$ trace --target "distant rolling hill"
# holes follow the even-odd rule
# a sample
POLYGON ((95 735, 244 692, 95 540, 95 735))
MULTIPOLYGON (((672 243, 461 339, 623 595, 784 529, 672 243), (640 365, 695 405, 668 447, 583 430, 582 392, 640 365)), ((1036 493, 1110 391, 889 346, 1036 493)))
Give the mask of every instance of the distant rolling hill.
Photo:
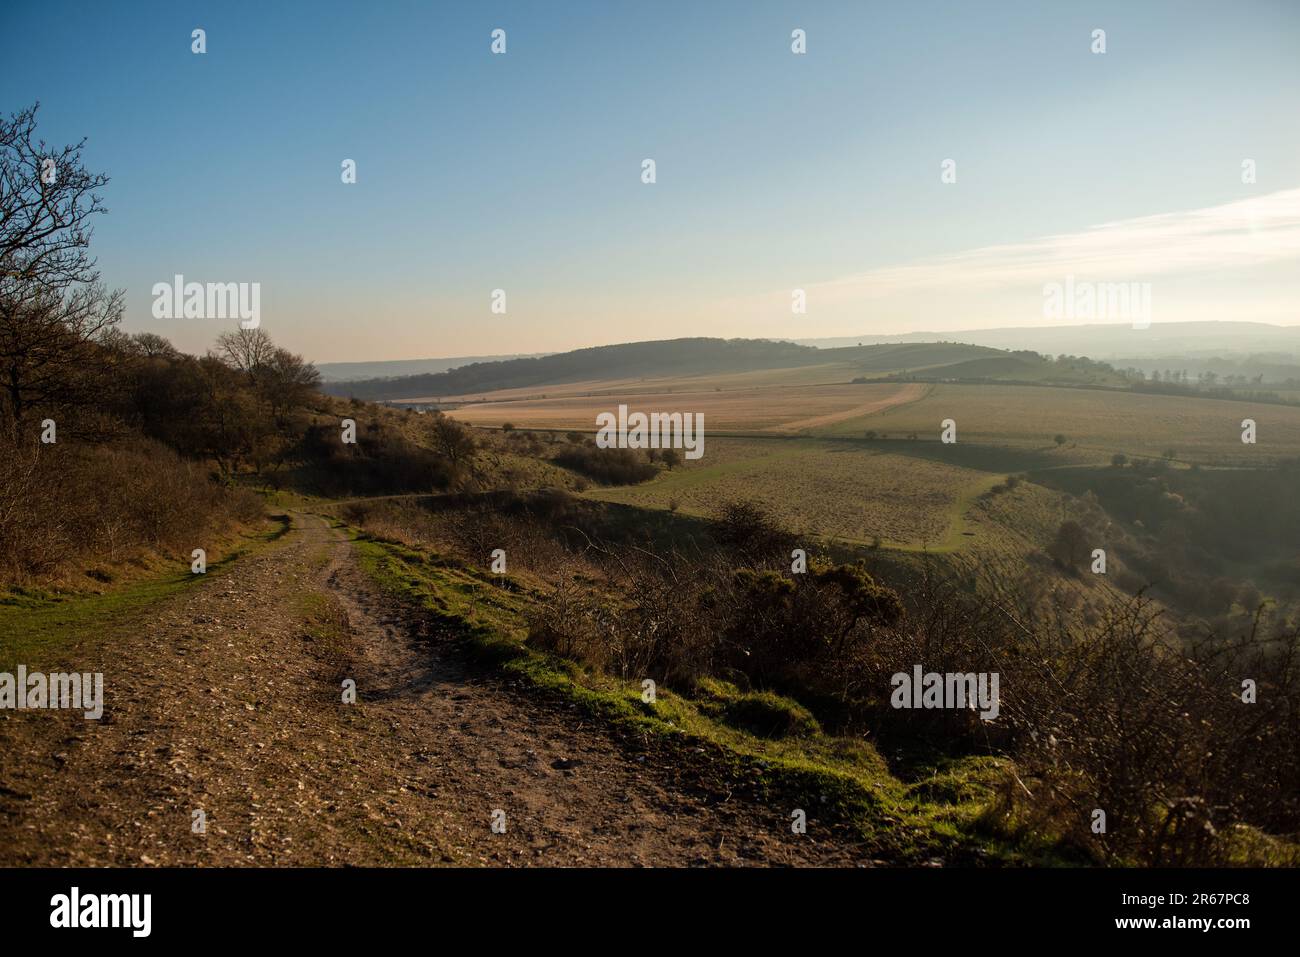
POLYGON ((1028 349, 1051 355, 1066 353, 1107 361, 1155 356, 1175 356, 1190 357, 1208 355, 1234 356, 1270 352, 1293 357, 1300 356, 1300 326, 1282 326, 1256 322, 1220 321, 1162 322, 1139 328, 1123 323, 1099 323, 1053 327, 993 328, 938 333, 934 332, 791 340, 798 343, 830 350, 861 344, 866 345, 933 342, 942 339, 1002 349, 1028 349))
POLYGON ((667 375, 692 375, 795 367, 827 362, 827 352, 806 346, 764 340, 694 338, 632 343, 590 348, 535 358, 473 363, 443 373, 326 384, 323 390, 335 395, 381 400, 455 395, 583 381, 667 375))
POLYGON ((950 342, 885 344, 823 349, 817 361, 845 361, 863 374, 917 372, 936 369, 961 362, 1008 355, 1000 350, 974 345, 950 342))
POLYGON ((517 354, 456 357, 358 362, 332 362, 315 364, 324 382, 334 382, 373 379, 386 379, 424 374, 435 374, 474 363, 501 361, 540 356, 547 353, 517 354))
POLYGON ((1014 355, 997 354, 992 356, 971 359, 942 366, 935 372, 946 378, 975 379, 987 378, 1006 379, 1039 379, 1042 375, 1046 364, 1040 359, 1014 355))
POLYGON ((817 367, 824 381, 848 382, 859 379, 910 378, 925 380, 984 380, 1071 384, 1118 384, 1118 377, 1105 367, 1086 363, 1080 366, 1057 363, 1030 352, 1009 352, 988 347, 950 342, 902 343, 822 349, 785 342, 695 338, 621 344, 537 357, 471 363, 445 372, 388 378, 325 383, 324 390, 335 395, 381 401, 431 400, 443 397, 483 396, 508 390, 561 386, 565 384, 713 376, 817 367))
POLYGON ((822 350, 829 357, 859 357, 857 362, 850 361, 850 366, 861 370, 861 375, 852 381, 878 381, 882 379, 942 382, 990 382, 1070 386, 1123 387, 1129 385, 1123 376, 1107 364, 1080 357, 1056 360, 1028 350, 1008 351, 988 347, 942 342, 918 344, 889 344, 822 350))

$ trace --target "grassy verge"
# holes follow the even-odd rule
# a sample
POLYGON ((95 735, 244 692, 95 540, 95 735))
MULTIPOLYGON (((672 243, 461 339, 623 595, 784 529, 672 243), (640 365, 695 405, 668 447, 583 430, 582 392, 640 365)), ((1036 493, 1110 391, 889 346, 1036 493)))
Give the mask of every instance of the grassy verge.
POLYGON ((254 532, 242 534, 227 545, 217 561, 209 562, 205 576, 191 573, 188 560, 154 564, 135 580, 107 586, 103 591, 91 594, 58 592, 31 588, 16 588, 0 592, 0 671, 11 671, 18 661, 33 667, 50 662, 72 642, 90 634, 110 631, 150 606, 171 597, 202 580, 222 577, 235 562, 268 546, 290 530, 288 515, 275 515, 268 524, 254 532))
POLYGON ((644 702, 642 685, 621 681, 527 646, 527 614, 540 595, 510 578, 490 576, 443 556, 353 531, 361 566, 384 591, 427 616, 476 659, 542 695, 573 706, 647 745, 674 750, 690 759, 705 757, 729 783, 776 808, 805 808, 809 822, 820 822, 864 845, 867 856, 893 863, 921 863, 936 857, 948 863, 1061 863, 1053 848, 1024 837, 1012 838, 992 816, 993 794, 1006 773, 1000 762, 986 757, 953 760, 910 784, 899 780, 867 741, 827 735, 798 703, 772 694, 743 693, 722 681, 705 681, 688 696, 658 686, 653 704, 644 702))

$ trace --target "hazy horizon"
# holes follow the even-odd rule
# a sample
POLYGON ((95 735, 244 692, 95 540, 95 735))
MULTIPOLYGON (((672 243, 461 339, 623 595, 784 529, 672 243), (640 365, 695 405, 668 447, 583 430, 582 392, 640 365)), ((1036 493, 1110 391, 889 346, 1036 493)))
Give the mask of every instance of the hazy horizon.
MULTIPOLYGON (((1021 349, 1058 354, 1059 349, 1047 349, 1033 340, 1052 333, 1084 335, 1106 333, 1133 336, 1133 344, 1144 349, 1117 349, 1114 343, 1099 347, 1096 341, 1089 342, 1092 348, 1071 344, 1065 351, 1104 360, 1121 355, 1131 358, 1141 355, 1145 349, 1152 352, 1185 351, 1195 346, 1217 352, 1224 356, 1268 350, 1257 342, 1233 343, 1231 350, 1225 347, 1220 339, 1209 339, 1206 345, 1193 336, 1172 344, 1161 336, 1162 328, 1176 327, 1186 332, 1188 327, 1209 331, 1209 327, 1242 326, 1255 333, 1295 331, 1296 337, 1294 344, 1300 350, 1300 325, 1284 325, 1242 321, 1234 322, 1207 320, 1193 323, 1168 322, 1151 324, 1147 329, 1134 329, 1130 323, 1063 324, 1017 327, 986 327, 938 332, 922 330, 900 333, 865 333, 858 336, 808 337, 725 337, 801 344, 826 349, 858 344, 875 345, 881 340, 906 339, 913 342, 954 340, 1007 349, 1021 349), (1011 344, 988 341, 1002 334, 1024 334, 1026 342, 1011 344)), ((425 356, 367 360, 323 361, 318 363, 327 381, 344 381, 375 377, 398 377, 448 369, 474 363, 538 357, 576 350, 665 340, 651 339, 608 343, 594 342, 575 346, 570 350, 524 354, 510 353, 458 356, 425 356), (439 367, 415 368, 423 364, 435 364, 439 367), (396 367, 391 369, 375 369, 382 366, 396 367)))

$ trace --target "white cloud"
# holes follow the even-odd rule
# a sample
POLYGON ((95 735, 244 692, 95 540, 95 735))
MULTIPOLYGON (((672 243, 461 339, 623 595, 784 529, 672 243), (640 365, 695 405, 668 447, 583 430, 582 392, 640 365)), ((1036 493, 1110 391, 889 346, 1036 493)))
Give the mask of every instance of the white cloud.
POLYGON ((1196 274, 1211 270, 1238 270, 1300 258, 1300 188, 1296 188, 1202 209, 1147 216, 1101 224, 1077 232, 1052 235, 1021 243, 995 245, 892 267, 884 267, 818 285, 818 298, 823 302, 872 299, 926 291, 965 289, 990 291, 994 287, 1033 286, 1060 281, 1067 275, 1093 281, 1151 281, 1154 277, 1176 273, 1196 274))

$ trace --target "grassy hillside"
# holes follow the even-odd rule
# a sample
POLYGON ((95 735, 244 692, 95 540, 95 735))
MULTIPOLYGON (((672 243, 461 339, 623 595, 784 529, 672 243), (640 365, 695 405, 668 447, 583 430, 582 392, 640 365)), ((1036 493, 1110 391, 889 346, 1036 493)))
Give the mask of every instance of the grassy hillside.
POLYGON ((753 497, 778 513, 786 525, 815 537, 827 537, 862 546, 878 539, 889 546, 942 549, 955 547, 963 537, 962 513, 971 498, 1005 476, 956 465, 914 460, 864 442, 719 438, 704 458, 661 473, 648 484, 593 490, 587 496, 603 500, 651 508, 672 508, 688 515, 712 516, 720 502, 753 497))
POLYGON ((931 379, 994 379, 1075 384, 1123 385, 1123 379, 1107 367, 1081 360, 1076 363, 1055 362, 1030 352, 1012 353, 985 347, 949 342, 890 344, 820 350, 791 344, 756 340, 681 339, 616 345, 533 358, 473 363, 438 374, 327 383, 324 390, 336 395, 381 400, 464 401, 533 398, 577 391, 608 393, 620 383, 639 383, 650 389, 669 389, 705 379, 725 388, 718 378, 754 376, 779 378, 791 370, 809 370, 807 374, 785 375, 785 381, 843 382, 889 376, 931 379))
POLYGON ((923 370, 932 370, 957 363, 1006 355, 999 350, 955 342, 926 342, 920 343, 884 344, 822 350, 825 356, 848 362, 859 374, 919 372, 923 370))
POLYGON ((332 394, 371 399, 390 399, 429 395, 440 396, 603 378, 673 374, 689 374, 789 367, 826 362, 825 357, 814 348, 760 340, 694 338, 633 343, 584 349, 553 355, 496 362, 473 363, 444 373, 404 377, 388 380, 366 380, 325 386, 332 394))

